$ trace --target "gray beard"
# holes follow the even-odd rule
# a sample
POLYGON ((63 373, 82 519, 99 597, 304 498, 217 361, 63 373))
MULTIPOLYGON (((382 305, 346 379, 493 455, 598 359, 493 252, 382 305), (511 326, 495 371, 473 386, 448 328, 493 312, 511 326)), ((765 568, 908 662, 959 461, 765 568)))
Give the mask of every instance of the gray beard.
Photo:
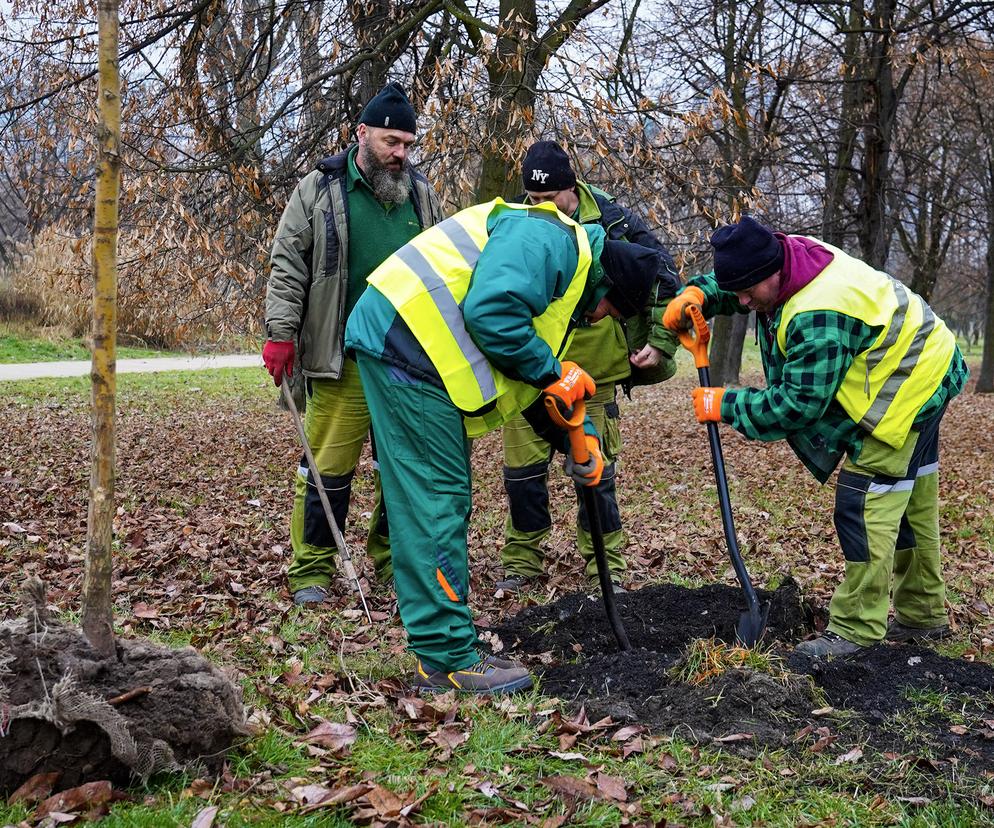
POLYGON ((410 194, 409 165, 405 162, 402 170, 394 171, 382 166, 370 153, 363 152, 361 160, 364 173, 370 185, 377 200, 384 204, 391 204, 400 205, 408 201, 410 194))

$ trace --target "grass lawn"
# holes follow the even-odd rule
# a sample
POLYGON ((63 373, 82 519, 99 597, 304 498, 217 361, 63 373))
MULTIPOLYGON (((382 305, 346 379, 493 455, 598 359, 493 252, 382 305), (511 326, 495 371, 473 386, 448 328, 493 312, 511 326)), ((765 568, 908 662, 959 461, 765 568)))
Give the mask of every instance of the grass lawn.
MULTIPOLYGON (((364 577, 375 622, 367 626, 345 587, 319 612, 294 609, 285 588, 291 477, 301 455, 289 417, 275 406, 276 390, 261 368, 119 376, 115 601, 117 631, 178 646, 192 644, 240 682, 255 732, 230 754, 224 775, 206 780, 195 772, 153 779, 109 805, 108 826, 231 826, 443 825, 962 826, 991 824, 994 814, 994 777, 936 766, 941 755, 839 743, 814 751, 807 740, 752 749, 735 743, 693 743, 681 729, 653 734, 632 723, 591 721, 571 700, 532 693, 484 701, 451 696, 410 698, 399 680, 413 668, 390 586, 376 584, 364 555, 364 518, 372 507, 372 465, 367 451, 357 471, 347 539, 364 577), (323 721, 343 724, 343 739, 307 738, 323 721), (339 805, 320 804, 332 791, 343 797, 339 805)), ((49 604, 70 620, 79 611, 89 472, 89 380, 76 378, 0 384, 0 601, 7 617, 21 612, 18 594, 26 573, 45 579, 49 604)), ((619 469, 619 498, 628 537, 629 585, 733 583, 723 546, 706 438, 690 412, 689 393, 697 378, 685 354, 678 378, 621 402, 626 447, 619 469)), ((774 584, 793 574, 813 603, 824 606, 843 570, 832 527, 832 487, 818 487, 783 444, 752 444, 724 428, 722 434, 741 546, 757 583, 774 584)), ((958 631, 944 653, 986 661, 994 644, 994 524, 990 510, 994 472, 988 450, 994 400, 967 392, 951 406, 944 425, 941 504, 950 607, 958 631)), ((574 499, 561 474, 552 472, 553 532, 549 539, 549 582, 520 601, 493 595, 504 514, 499 438, 492 434, 474 446, 474 510, 469 537, 475 613, 487 627, 533 603, 588 588, 573 541, 574 499)), ((956 701, 922 693, 913 698, 916 714, 893 724, 911 729, 956 701)), ((33 820, 31 806, 0 806, 0 825, 33 820)), ((745 382, 759 385, 754 354, 747 354, 745 382)))
MULTIPOLYGON (((21 363, 78 360, 88 360, 91 356, 87 343, 82 339, 50 339, 42 337, 24 335, 0 329, 0 363, 21 363)), ((161 351, 143 348, 119 347, 117 351, 119 358, 144 358, 166 355, 161 351)))

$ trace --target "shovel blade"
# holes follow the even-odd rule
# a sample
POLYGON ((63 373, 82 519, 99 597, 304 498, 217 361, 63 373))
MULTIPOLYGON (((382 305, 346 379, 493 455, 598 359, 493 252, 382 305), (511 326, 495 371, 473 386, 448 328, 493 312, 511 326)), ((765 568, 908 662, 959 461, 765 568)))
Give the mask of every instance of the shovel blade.
POLYGON ((761 605, 757 604, 741 614, 736 632, 736 637, 741 645, 750 649, 760 642, 765 632, 770 606, 770 602, 765 602, 761 605))

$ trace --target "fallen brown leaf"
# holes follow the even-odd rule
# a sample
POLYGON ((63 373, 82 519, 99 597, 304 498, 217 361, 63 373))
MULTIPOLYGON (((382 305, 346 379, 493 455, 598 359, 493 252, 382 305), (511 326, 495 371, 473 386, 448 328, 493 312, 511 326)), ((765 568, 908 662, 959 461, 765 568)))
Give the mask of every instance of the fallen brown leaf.
POLYGON ((22 802, 29 804, 41 801, 49 797, 54 786, 61 776, 61 772, 54 772, 37 774, 28 779, 11 794, 8 800, 9 805, 22 802))
POLYGON ((36 810, 35 819, 41 819, 54 812, 69 813, 77 813, 90 810, 97 806, 110 802, 113 792, 111 782, 102 780, 88 783, 56 794, 43 801, 36 810))

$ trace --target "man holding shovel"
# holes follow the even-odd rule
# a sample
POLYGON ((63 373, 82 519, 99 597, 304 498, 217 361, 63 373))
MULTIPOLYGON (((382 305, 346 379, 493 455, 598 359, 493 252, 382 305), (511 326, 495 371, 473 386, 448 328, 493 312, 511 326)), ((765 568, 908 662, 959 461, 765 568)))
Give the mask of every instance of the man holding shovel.
POLYGON ((938 429, 947 404, 963 387, 969 373, 951 332, 922 299, 892 277, 815 238, 777 233, 747 217, 713 233, 714 273, 694 279, 666 308, 662 323, 674 332, 688 327, 686 308, 698 304, 705 316, 756 311, 766 389, 701 387, 693 390, 693 407, 699 422, 726 422, 748 438, 766 441, 784 439, 822 484, 847 455, 837 480, 834 522, 846 561, 846 575, 831 600, 829 628, 819 638, 799 644, 796 651, 811 657, 844 656, 883 640, 907 641, 939 638, 948 633, 938 529, 938 429), (896 620, 887 622, 892 579, 896 620))
MULTIPOLYGON (((627 565, 623 554, 624 534, 616 497, 615 462, 622 448, 616 387, 619 383, 624 388, 663 381, 675 374, 676 338, 660 325, 661 310, 681 286, 672 257, 639 217, 615 202, 615 198, 577 178, 566 152, 554 141, 539 141, 529 148, 522 163, 523 203, 553 202, 560 212, 584 224, 600 223, 610 239, 633 242, 659 251, 659 271, 650 306, 626 325, 609 317, 576 331, 566 358, 586 367, 599 389, 586 408, 601 437, 605 468, 600 484, 592 491, 603 533, 603 541, 616 591, 624 591, 620 583, 627 565)), ((506 576, 495 584, 495 588, 516 593, 534 583, 543 571, 543 542, 553 529, 549 508, 548 473, 551 458, 548 445, 520 415, 509 421, 502 430, 505 487, 509 509, 505 524, 505 542, 500 554, 506 576)), ((595 582, 598 576, 589 516, 578 489, 577 546, 586 563, 587 577, 595 582)))
MULTIPOLYGON (((369 286, 354 310, 346 330, 346 347, 355 352, 377 439, 384 496, 390 518, 395 584, 400 615, 417 661, 415 687, 481 693, 510 692, 532 686, 529 672, 519 664, 480 654, 470 609, 467 534, 471 505, 470 439, 498 428, 521 411, 548 443, 566 452, 567 436, 553 425, 546 411, 546 397, 566 413, 597 390, 581 366, 561 359, 573 328, 609 316, 632 316, 647 302, 658 268, 657 252, 635 244, 607 241, 600 225, 580 225, 547 203, 531 207, 496 200, 461 211, 418 236, 391 256, 369 277, 369 286)), ((596 485, 603 469, 599 438, 588 418, 585 424, 587 463, 574 463, 567 454, 567 472, 580 485, 596 485)))
MULTIPOLYGON (((407 157, 416 138, 415 110, 398 84, 390 83, 367 103, 359 118, 357 144, 323 161, 297 185, 284 211, 274 241, 266 303, 266 340, 263 359, 277 386, 298 367, 297 382, 306 400, 305 429, 336 523, 344 532, 354 472, 371 422, 354 361, 345 356, 343 346, 345 323, 366 286, 366 277, 391 253, 442 217, 438 199, 424 176, 411 165, 407 157)), ((295 493, 290 532, 293 557, 288 574, 294 603, 303 606, 323 603, 335 571, 335 541, 308 466, 302 461, 295 479, 295 493)), ((367 538, 367 549, 379 579, 388 580, 391 573, 387 520, 377 496, 367 538)))

